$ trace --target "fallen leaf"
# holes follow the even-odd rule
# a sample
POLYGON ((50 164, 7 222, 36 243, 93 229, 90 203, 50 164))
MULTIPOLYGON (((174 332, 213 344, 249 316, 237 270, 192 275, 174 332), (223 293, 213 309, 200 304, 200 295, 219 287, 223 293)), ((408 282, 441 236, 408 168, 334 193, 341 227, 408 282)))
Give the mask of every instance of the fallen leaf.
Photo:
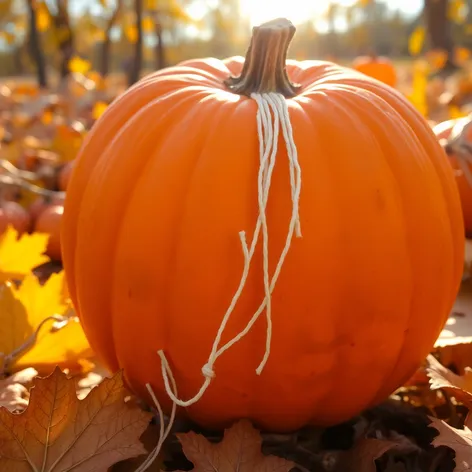
POLYGON ((439 435, 433 440, 432 444, 434 447, 445 446, 455 450, 455 460, 456 466, 453 472, 463 472, 472 470, 472 432, 470 428, 470 421, 465 425, 463 431, 452 427, 442 420, 435 418, 431 418, 431 424, 429 425, 439 431, 439 435))
POLYGON ((21 301, 15 297, 12 284, 8 282, 0 286, 0 352, 4 357, 10 354, 17 348, 22 345, 27 338, 33 334, 33 328, 28 322, 26 310, 21 301))
POLYGON ((44 284, 40 284, 38 278, 32 273, 26 276, 19 287, 13 289, 15 297, 21 302, 27 311, 29 324, 36 326, 49 316, 56 314, 60 315, 64 314, 68 306, 63 297, 64 275, 64 271, 61 272, 52 274, 44 284))
MULTIPOLYGON (((13 363, 13 369, 19 369, 29 366, 34 366, 41 372, 49 373, 52 366, 58 364, 63 367, 72 367, 80 360, 89 357, 93 354, 77 317, 68 320, 67 324, 57 331, 53 329, 53 320, 39 332, 36 341, 33 346, 13 363)), ((41 285, 37 277, 32 274, 27 275, 20 286, 14 290, 15 296, 22 302, 26 309, 29 324, 36 329, 45 318, 55 315, 63 315, 70 306, 64 299, 64 271, 51 275, 47 281, 41 285)))
POLYGON ((21 279, 32 271, 36 267, 49 261, 49 258, 44 254, 49 240, 49 235, 37 233, 29 234, 24 234, 18 239, 18 233, 10 224, 6 230, 0 237, 0 282, 15 279, 21 279))
POLYGON ((377 468, 376 467, 375 461, 391 450, 400 447, 398 443, 394 441, 381 439, 369 438, 360 438, 351 449, 341 456, 336 470, 340 472, 376 472, 377 468))
POLYGON ((28 368, 18 372, 7 378, 0 380, 0 407, 4 407, 13 412, 13 410, 17 412, 27 407, 29 398, 29 389, 26 387, 31 384, 33 380, 38 374, 36 370, 32 368, 28 368))
POLYGON ((139 438, 148 425, 152 415, 123 401, 128 394, 123 386, 122 373, 117 373, 111 378, 106 379, 83 400, 79 400, 76 395, 76 383, 57 368, 48 378, 37 378, 31 392, 30 402, 25 411, 19 414, 13 414, 4 408, 0 408, 0 472, 64 472, 69 471, 80 472, 105 471, 116 462, 142 454, 146 452, 139 438))
POLYGON ((432 355, 428 355, 427 360, 426 372, 430 380, 430 387, 434 390, 439 389, 446 390, 458 400, 469 408, 472 408, 472 369, 466 368, 463 376, 457 375, 445 367, 432 355))
POLYGON ((27 366, 33 366, 42 374, 49 373, 52 366, 56 364, 74 370, 82 371, 82 360, 92 357, 94 354, 88 342, 78 318, 76 317, 68 320, 67 325, 56 331, 51 327, 48 329, 47 325, 39 334, 36 343, 24 354, 15 361, 12 365, 12 370, 22 369, 27 366))
POLYGON ((222 441, 216 444, 210 442, 202 435, 192 432, 176 435, 182 445, 183 451, 188 460, 194 464, 193 472, 231 472, 235 471, 242 472, 278 472, 289 471, 296 466, 293 462, 274 456, 266 456, 261 453, 262 439, 260 434, 251 424, 248 420, 241 420, 225 431, 222 441))
MULTIPOLYGON (((156 447, 159 437, 160 430, 158 425, 150 424, 140 439, 149 455, 156 447)), ((112 467, 109 472, 134 472, 147 460, 147 456, 140 456, 119 462, 112 467)), ((148 467, 148 472, 156 472, 165 470, 164 460, 167 458, 165 450, 161 449, 161 451, 148 467)))

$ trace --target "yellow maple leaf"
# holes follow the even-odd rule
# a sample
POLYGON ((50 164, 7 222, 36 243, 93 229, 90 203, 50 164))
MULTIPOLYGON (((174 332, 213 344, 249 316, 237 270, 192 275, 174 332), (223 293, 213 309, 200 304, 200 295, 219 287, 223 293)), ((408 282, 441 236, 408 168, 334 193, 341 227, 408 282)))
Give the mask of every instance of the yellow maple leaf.
POLYGON ((63 298, 64 280, 64 272, 63 271, 51 275, 45 283, 41 285, 37 277, 31 273, 26 276, 18 288, 13 288, 13 292, 16 298, 22 303, 26 310, 29 324, 34 327, 38 326, 45 318, 56 314, 63 315, 68 307, 63 298))
POLYGON ((409 38, 408 46, 410 54, 413 56, 416 56, 420 54, 422 50, 426 34, 424 26, 418 26, 412 33, 409 38))
POLYGON ((94 354, 88 342, 78 318, 73 317, 68 320, 66 325, 57 330, 46 328, 39 333, 38 338, 33 347, 20 357, 13 364, 13 371, 17 371, 32 366, 41 373, 45 372, 49 372, 52 366, 57 365, 70 368, 77 370, 82 370, 82 360, 93 358, 94 354))
MULTIPOLYGON (((75 365, 80 359, 89 357, 93 354, 78 319, 74 317, 65 322, 64 326, 59 329, 51 331, 53 320, 39 332, 34 346, 15 361, 13 365, 16 371, 24 366, 69 365, 75 365)), ((65 275, 63 271, 51 276, 42 286, 36 276, 29 274, 18 288, 13 290, 15 296, 26 309, 28 323, 36 329, 45 319, 54 315, 63 315, 71 307, 64 298, 65 275)))
POLYGON ((91 63, 88 61, 77 56, 73 56, 68 63, 69 69, 72 72, 83 74, 87 72, 91 69, 91 63))
POLYGON ((8 370, 17 371, 25 367, 36 367, 39 372, 48 372, 52 366, 57 365, 72 367, 80 366, 81 360, 90 358, 93 354, 77 317, 67 317, 66 312, 71 308, 64 297, 64 271, 53 275, 42 286, 34 274, 29 274, 17 289, 11 282, 0 286, 0 352, 5 353, 8 370))
POLYGON ((10 224, 6 230, 0 237, 0 282, 12 279, 21 279, 31 272, 34 268, 50 260, 44 253, 48 243, 49 235, 40 233, 24 234, 18 239, 18 233, 10 224))
POLYGON ((13 284, 9 282, 0 285, 0 352, 5 355, 9 354, 22 344, 27 338, 33 334, 33 329, 28 322, 26 310, 22 303, 15 297, 13 290, 13 284))

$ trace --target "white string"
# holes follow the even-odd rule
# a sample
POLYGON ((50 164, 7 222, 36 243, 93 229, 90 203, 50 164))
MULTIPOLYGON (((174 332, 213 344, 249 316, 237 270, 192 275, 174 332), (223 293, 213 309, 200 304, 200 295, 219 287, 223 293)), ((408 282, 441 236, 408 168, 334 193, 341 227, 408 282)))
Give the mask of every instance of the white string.
POLYGON ((266 342, 265 354, 255 373, 260 375, 270 355, 272 331, 272 312, 271 295, 274 289, 294 236, 301 237, 301 233, 299 217, 299 202, 301 190, 301 173, 287 104, 285 98, 281 94, 273 93, 251 95, 258 105, 258 109, 256 117, 259 141, 260 163, 258 178, 258 198, 259 214, 250 247, 248 248, 245 231, 239 233, 244 259, 243 271, 239 285, 227 311, 224 316, 216 336, 207 362, 202 368, 202 372, 205 378, 204 382, 195 396, 185 401, 176 397, 175 379, 163 350, 158 351, 161 361, 162 373, 166 392, 176 405, 187 407, 199 401, 215 376, 214 367, 215 362, 223 353, 240 340, 249 332, 265 308, 267 321, 266 342), (287 150, 289 165, 292 207, 292 213, 285 244, 271 280, 269 274, 269 238, 266 211, 272 175, 276 160, 280 126, 282 131, 287 150), (261 230, 262 232, 262 244, 264 291, 265 295, 261 305, 243 330, 224 345, 219 347, 223 333, 246 284, 252 260, 261 230))

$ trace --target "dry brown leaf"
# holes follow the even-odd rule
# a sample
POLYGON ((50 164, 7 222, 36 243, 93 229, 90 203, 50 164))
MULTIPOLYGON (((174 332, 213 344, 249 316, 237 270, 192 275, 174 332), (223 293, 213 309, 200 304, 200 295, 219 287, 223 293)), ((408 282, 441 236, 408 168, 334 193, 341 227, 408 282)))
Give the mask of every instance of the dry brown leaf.
POLYGON ((432 445, 436 447, 443 446, 447 446, 455 451, 455 462, 456 466, 453 472, 463 472, 472 470, 472 434, 470 421, 465 425, 463 431, 452 427, 440 419, 434 418, 430 418, 432 422, 430 426, 439 431, 439 435, 433 440, 432 445))
POLYGON ((29 391, 27 386, 31 384, 33 380, 37 375, 37 371, 33 368, 28 368, 18 372, 7 378, 0 380, 0 407, 4 407, 11 411, 16 411, 17 412, 27 407, 29 399, 29 391))
POLYGON ((397 442, 388 440, 371 438, 361 438, 349 451, 344 454, 338 464, 336 470, 340 472, 376 472, 376 468, 375 461, 391 450, 399 446, 397 442))
POLYGON ((260 434, 251 424, 248 420, 241 420, 225 431, 222 441, 216 444, 210 442, 202 435, 191 432, 177 435, 187 459, 194 464, 193 472, 232 472, 236 471, 241 472, 288 472, 296 466, 293 462, 274 456, 266 456, 261 453, 262 439, 260 434))
POLYGON ((446 390, 458 400, 469 408, 472 408, 472 369, 466 368, 463 376, 457 375, 445 367, 433 356, 429 355, 427 358, 427 364, 426 371, 430 380, 430 385, 432 390, 441 389, 446 390))
POLYGON ((139 439, 148 424, 152 415, 123 401, 127 393, 123 386, 122 373, 117 373, 111 379, 106 379, 83 400, 78 400, 76 393, 76 382, 69 378, 57 367, 48 378, 37 378, 31 392, 30 403, 23 413, 13 414, 4 408, 0 408, 0 472, 64 472, 73 470, 75 472, 104 472, 112 465, 119 461, 147 453, 139 439))

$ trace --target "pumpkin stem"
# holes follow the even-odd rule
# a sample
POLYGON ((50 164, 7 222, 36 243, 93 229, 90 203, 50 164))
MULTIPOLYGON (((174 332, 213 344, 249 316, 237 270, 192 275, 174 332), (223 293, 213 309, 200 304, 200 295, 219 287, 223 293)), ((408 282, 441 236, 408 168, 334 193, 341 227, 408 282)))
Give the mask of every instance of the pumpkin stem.
POLYGON ((229 77, 224 83, 232 92, 242 95, 250 96, 254 93, 267 93, 272 92, 279 93, 288 98, 296 95, 301 86, 292 84, 288 77, 286 69, 286 61, 288 48, 296 30, 295 26, 287 19, 279 18, 253 28, 251 41, 247 51, 243 68, 240 77, 229 77))

